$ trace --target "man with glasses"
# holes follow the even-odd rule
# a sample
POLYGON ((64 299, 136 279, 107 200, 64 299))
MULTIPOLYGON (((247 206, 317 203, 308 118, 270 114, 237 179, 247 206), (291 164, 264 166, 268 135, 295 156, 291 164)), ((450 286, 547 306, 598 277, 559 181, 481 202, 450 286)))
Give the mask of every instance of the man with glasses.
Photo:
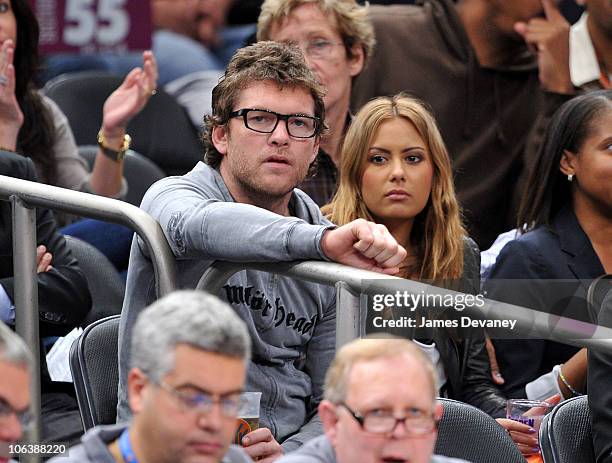
POLYGON ((0 463, 4 463, 9 461, 10 444, 14 444, 22 437, 24 430, 31 422, 31 416, 29 412, 30 400, 30 387, 32 363, 32 355, 22 339, 10 330, 7 326, 0 322, 0 370, 2 377, 0 381, 0 463))
MULTIPOLYGON (((394 275, 407 254, 385 228, 364 220, 358 220, 337 228, 324 218, 316 204, 296 186, 302 182, 317 152, 321 136, 325 129, 322 90, 297 47, 273 42, 261 42, 237 51, 213 93, 213 113, 206 121, 204 161, 183 177, 169 177, 155 184, 145 195, 141 206, 159 222, 176 259, 178 287, 195 289, 202 274, 216 261, 251 262, 276 262, 300 260, 327 260, 394 275)), ((262 392, 260 429, 246 435, 242 442, 251 457, 269 462, 322 432, 322 426, 316 412, 322 393, 325 372, 334 355, 335 339, 335 288, 252 270, 243 270, 230 277, 219 293, 246 322, 253 342, 253 356, 247 376, 247 390, 262 392)), ((136 239, 132 245, 125 300, 121 318, 119 345, 120 352, 119 419, 128 418, 126 391, 131 329, 138 312, 155 298, 154 272, 145 244, 136 239)))
POLYGON ((360 74, 373 50, 374 44, 373 28, 367 16, 367 9, 353 0, 265 0, 262 5, 257 34, 258 40, 270 40, 295 43, 300 47, 308 64, 326 91, 324 102, 329 130, 322 135, 319 151, 316 160, 316 170, 298 187, 304 191, 320 206, 328 204, 336 191, 341 155, 340 151, 345 132, 350 122, 349 105, 353 78, 360 74))
POLYGON ((436 403, 435 373, 432 364, 419 348, 410 341, 402 339, 369 339, 354 340, 339 350, 327 373, 325 385, 325 398, 319 406, 319 414, 323 422, 325 434, 311 441, 295 452, 280 459, 277 463, 367 463, 390 462, 428 463, 458 463, 464 461, 432 455, 437 435, 437 425, 442 413, 441 405, 436 403))
POLYGON ((124 424, 95 427, 84 435, 79 446, 70 449, 67 454, 50 461, 59 463, 185 463, 206 462, 245 463, 251 461, 241 448, 230 444, 236 431, 238 407, 245 382, 246 367, 250 354, 250 341, 246 326, 228 305, 216 298, 203 292, 189 291, 178 291, 159 300, 141 313, 134 327, 132 335, 131 367, 128 378, 129 403, 134 416, 129 425, 124 424))

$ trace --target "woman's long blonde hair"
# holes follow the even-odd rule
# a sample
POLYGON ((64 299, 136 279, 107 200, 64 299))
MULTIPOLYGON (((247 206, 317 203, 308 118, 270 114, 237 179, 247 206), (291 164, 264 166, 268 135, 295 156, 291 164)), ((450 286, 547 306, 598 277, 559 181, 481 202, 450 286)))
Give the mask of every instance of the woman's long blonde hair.
POLYGON ((406 237, 405 243, 411 243, 417 252, 417 266, 409 269, 408 274, 416 274, 420 280, 445 281, 459 279, 463 272, 463 259, 465 230, 462 224, 460 209, 455 194, 450 159, 434 118, 420 101, 404 93, 391 97, 380 97, 372 100, 362 107, 353 120, 344 140, 342 151, 339 188, 330 204, 323 207, 323 211, 334 224, 342 225, 358 218, 362 218, 373 221, 373 217, 362 199, 361 187, 366 158, 373 136, 382 122, 395 118, 401 117, 412 123, 425 143, 433 165, 433 174, 431 194, 426 206, 415 218, 410 237, 406 237))

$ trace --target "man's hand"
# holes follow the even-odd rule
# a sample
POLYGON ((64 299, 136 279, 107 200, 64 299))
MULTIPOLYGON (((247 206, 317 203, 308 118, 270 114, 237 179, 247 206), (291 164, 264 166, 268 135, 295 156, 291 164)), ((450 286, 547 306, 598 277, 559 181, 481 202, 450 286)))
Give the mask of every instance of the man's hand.
POLYGON ((339 263, 359 268, 392 275, 398 273, 400 264, 405 260, 407 254, 405 249, 400 245, 396 241, 384 225, 376 224, 360 218, 336 229, 325 231, 321 243, 322 250, 329 259, 339 263))
POLYGON ((534 18, 527 22, 517 22, 514 26, 515 31, 522 36, 529 47, 538 56, 539 78, 543 88, 548 91, 563 94, 573 94, 574 90, 571 80, 569 68, 569 39, 570 25, 564 17, 553 0, 541 0, 546 18, 534 18))
POLYGON ((51 264, 52 260, 52 254, 48 252, 44 245, 39 245, 37 248, 36 257, 37 273, 43 273, 48 271, 52 268, 51 264))
POLYGON ((246 453, 255 461, 263 463, 271 463, 283 455, 283 449, 279 443, 274 438, 271 432, 268 428, 259 428, 245 435, 242 440, 242 444, 246 453))

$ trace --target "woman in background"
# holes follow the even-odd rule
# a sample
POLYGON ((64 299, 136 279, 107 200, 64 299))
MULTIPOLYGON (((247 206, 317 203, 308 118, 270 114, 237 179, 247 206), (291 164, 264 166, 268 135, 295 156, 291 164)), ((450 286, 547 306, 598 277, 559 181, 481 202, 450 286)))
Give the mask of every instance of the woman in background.
MULTIPOLYGON (((33 78, 38 66, 38 23, 27 0, 0 0, 0 147, 29 156, 35 163, 39 181, 71 189, 113 197, 120 196, 122 188, 122 161, 112 159, 99 150, 92 173, 88 172, 85 161, 78 156, 76 144, 66 118, 54 102, 44 96, 37 90, 33 78)), ((143 52, 143 69, 137 68, 132 70, 118 89, 108 97, 104 105, 101 133, 106 147, 112 151, 118 151, 123 144, 127 124, 144 106, 156 86, 156 63, 151 51, 143 52)))
MULTIPOLYGON (((156 87, 157 67, 153 54, 149 51, 143 52, 143 68, 135 68, 126 77, 121 85, 106 100, 103 110, 103 122, 99 134, 101 145, 96 156, 93 169, 90 174, 85 161, 78 155, 77 147, 66 117, 54 102, 40 93, 33 80, 38 67, 38 50, 39 28, 38 23, 27 0, 0 0, 0 148, 17 152, 32 159, 40 182, 75 190, 111 197, 122 197, 127 190, 123 174, 123 161, 120 152, 126 145, 126 125, 145 105, 156 87)), ((109 229, 102 230, 103 222, 88 220, 85 227, 97 227, 91 234, 108 234, 113 247, 118 246, 119 235, 123 236, 128 248, 133 234, 128 229, 114 225, 109 229)), ((69 220, 67 216, 56 214, 61 225, 65 225, 69 220)))
MULTIPOLYGON (((599 315, 595 307, 589 308, 586 302, 590 282, 605 273, 612 274, 612 90, 591 93, 574 98, 559 108, 550 123, 541 148, 534 162, 522 199, 517 222, 521 235, 503 248, 485 286, 487 297, 560 316, 596 323, 599 315)), ((541 399, 556 393, 566 398, 584 393, 587 370, 587 350, 542 339, 496 339, 494 344, 500 370, 506 380, 503 389, 508 397, 525 397, 541 399)), ((607 389, 599 385, 600 393, 607 389)))

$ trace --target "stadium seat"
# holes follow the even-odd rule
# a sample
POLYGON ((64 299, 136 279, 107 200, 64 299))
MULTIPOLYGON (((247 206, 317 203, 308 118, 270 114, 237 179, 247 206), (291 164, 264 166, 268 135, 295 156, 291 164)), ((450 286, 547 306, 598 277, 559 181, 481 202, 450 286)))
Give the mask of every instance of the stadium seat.
POLYGON ((82 326, 86 326, 98 320, 121 312, 125 290, 125 283, 112 263, 100 251, 90 244, 65 234, 66 241, 87 279, 92 299, 92 307, 82 326))
POLYGON ((81 417, 85 431, 97 425, 115 423, 116 417, 118 377, 118 334, 120 315, 115 315, 97 321, 86 328, 83 333, 73 344, 70 351, 70 365, 81 417))
POLYGON ((611 316, 607 313, 601 313, 601 310, 607 297, 612 290, 612 274, 604 274, 592 280, 588 287, 587 296, 587 305, 591 319, 598 324, 610 327, 610 324, 608 318, 611 316))
MULTIPOLYGON (((147 158, 130 149, 126 154, 124 161, 124 176, 127 182, 128 190, 125 199, 128 203, 139 206, 145 193, 152 184, 167 175, 154 163, 147 158)), ((88 163, 91 171, 93 166, 98 149, 96 145, 78 146, 79 153, 88 163)))
POLYGON ((595 463, 594 451, 592 441, 590 418, 587 395, 569 399, 559 404, 544 418, 540 430, 540 443, 544 463, 595 463))
MULTIPOLYGON (((183 107, 171 96, 159 88, 157 94, 151 98, 145 107, 130 123, 127 129, 132 138, 132 148, 151 160, 168 175, 181 175, 192 169, 203 157, 203 149, 196 130, 183 107)), ((66 115, 78 145, 88 145, 95 144, 98 131, 102 123, 102 109, 105 99, 123 82, 120 77, 102 71, 89 71, 61 75, 49 81, 42 91, 56 103, 66 115)))
POLYGON ((443 405, 443 415, 439 424, 438 433, 435 449, 436 454, 457 458, 464 459, 473 463, 525 463, 525 459, 503 427, 498 424, 494 419, 482 411, 465 403, 449 399, 439 398, 438 401, 443 405))

